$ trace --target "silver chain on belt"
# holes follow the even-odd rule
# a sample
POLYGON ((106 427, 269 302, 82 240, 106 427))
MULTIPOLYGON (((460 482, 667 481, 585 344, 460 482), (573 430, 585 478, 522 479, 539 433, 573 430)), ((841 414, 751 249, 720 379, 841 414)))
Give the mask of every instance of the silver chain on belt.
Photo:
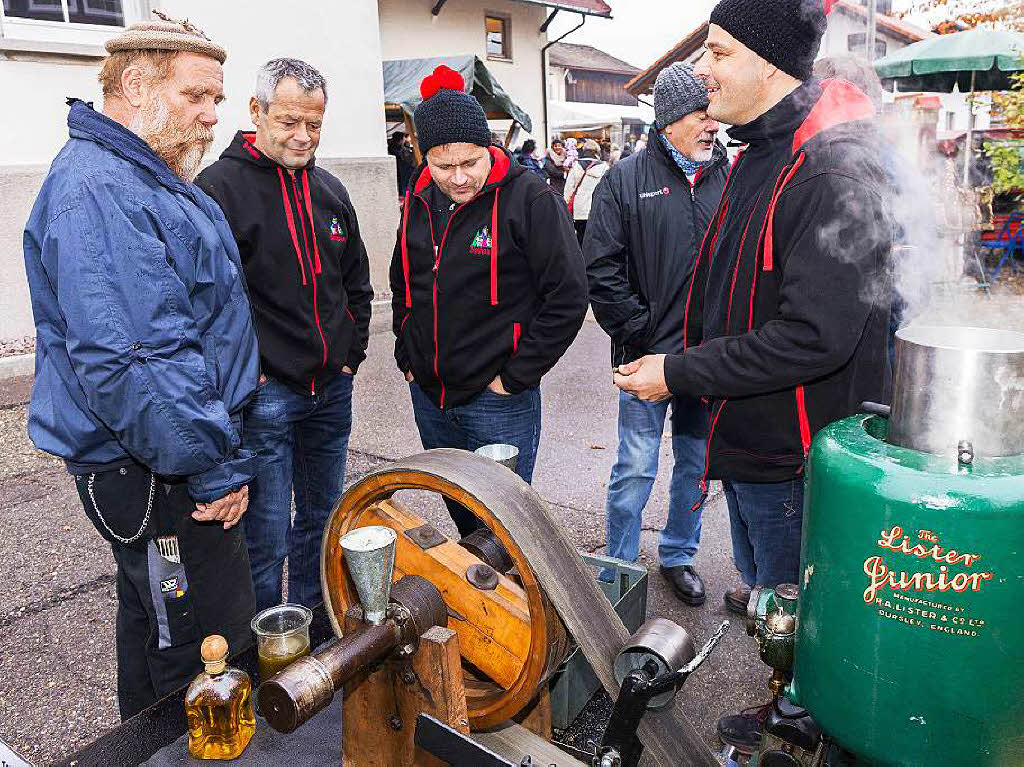
POLYGON ((119 535, 110 528, 99 509, 94 494, 94 483, 96 474, 92 472, 89 476, 87 488, 89 497, 91 501, 96 514, 103 526, 110 535, 118 541, 124 544, 132 543, 140 538, 147 526, 151 513, 153 504, 155 488, 155 475, 151 473, 149 494, 145 516, 137 533, 130 537, 126 538, 119 535))

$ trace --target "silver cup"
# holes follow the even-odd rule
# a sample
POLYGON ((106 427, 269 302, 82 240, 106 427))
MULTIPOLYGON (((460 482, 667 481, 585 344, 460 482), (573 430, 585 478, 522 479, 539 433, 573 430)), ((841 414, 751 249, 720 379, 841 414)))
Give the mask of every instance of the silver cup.
POLYGON ((515 472, 519 453, 519 449, 512 445, 498 443, 483 446, 474 451, 475 453, 493 460, 515 472))

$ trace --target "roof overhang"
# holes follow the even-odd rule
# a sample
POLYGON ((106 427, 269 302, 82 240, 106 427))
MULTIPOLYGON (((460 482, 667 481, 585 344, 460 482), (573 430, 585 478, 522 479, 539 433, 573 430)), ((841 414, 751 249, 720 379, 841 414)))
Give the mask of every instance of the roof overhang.
POLYGON ((681 41, 657 60, 649 67, 635 76, 624 88, 633 95, 638 96, 651 92, 658 75, 664 67, 675 61, 684 60, 701 48, 707 36, 709 26, 708 22, 704 22, 691 32, 681 41))
POLYGON ((602 10, 591 8, 585 3, 568 0, 514 0, 517 2, 546 7, 560 11, 564 11, 602 18, 612 19, 611 8, 602 2, 599 4, 604 6, 607 10, 602 10))

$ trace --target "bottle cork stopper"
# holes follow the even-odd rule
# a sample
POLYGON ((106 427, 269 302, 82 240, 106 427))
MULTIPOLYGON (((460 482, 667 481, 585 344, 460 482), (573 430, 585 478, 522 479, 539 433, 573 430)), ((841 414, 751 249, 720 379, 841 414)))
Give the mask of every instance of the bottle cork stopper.
POLYGON ((205 664, 217 664, 222 666, 227 657, 228 651, 228 645, 226 639, 220 635, 212 635, 206 637, 202 643, 201 648, 201 655, 202 659, 205 664))

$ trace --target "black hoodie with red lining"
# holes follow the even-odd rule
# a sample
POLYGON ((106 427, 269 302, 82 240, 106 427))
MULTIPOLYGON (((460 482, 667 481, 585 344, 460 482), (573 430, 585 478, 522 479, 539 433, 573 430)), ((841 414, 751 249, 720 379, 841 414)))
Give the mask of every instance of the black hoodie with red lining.
POLYGON ((365 358, 373 292, 369 276, 369 263, 352 203, 342 182, 313 163, 292 174, 264 155, 254 146, 255 134, 239 131, 220 159, 204 170, 195 182, 221 205, 240 250, 254 314, 263 371, 297 391, 315 395, 346 366, 355 371, 365 358))
POLYGON ((720 205, 702 244, 685 311, 686 352, 666 358, 665 376, 671 391, 712 399, 712 426, 707 451, 705 486, 708 478, 753 482, 784 481, 800 474, 813 434, 830 422, 854 414, 863 400, 886 401, 889 383, 887 344, 891 292, 889 269, 893 231, 886 174, 880 162, 880 141, 871 122, 875 109, 867 97, 847 81, 811 79, 754 122, 729 130, 730 136, 749 145, 733 164, 720 205))
POLYGON ((577 335, 587 311, 587 286, 583 259, 566 206, 537 175, 526 171, 504 149, 490 147, 492 169, 480 193, 452 213, 440 238, 433 236, 427 188, 433 182, 425 164, 418 169, 406 196, 390 273, 397 364, 404 373, 411 370, 418 384, 440 408, 454 407, 475 398, 499 374, 507 392, 515 394, 538 385, 543 375, 557 362, 577 335))

